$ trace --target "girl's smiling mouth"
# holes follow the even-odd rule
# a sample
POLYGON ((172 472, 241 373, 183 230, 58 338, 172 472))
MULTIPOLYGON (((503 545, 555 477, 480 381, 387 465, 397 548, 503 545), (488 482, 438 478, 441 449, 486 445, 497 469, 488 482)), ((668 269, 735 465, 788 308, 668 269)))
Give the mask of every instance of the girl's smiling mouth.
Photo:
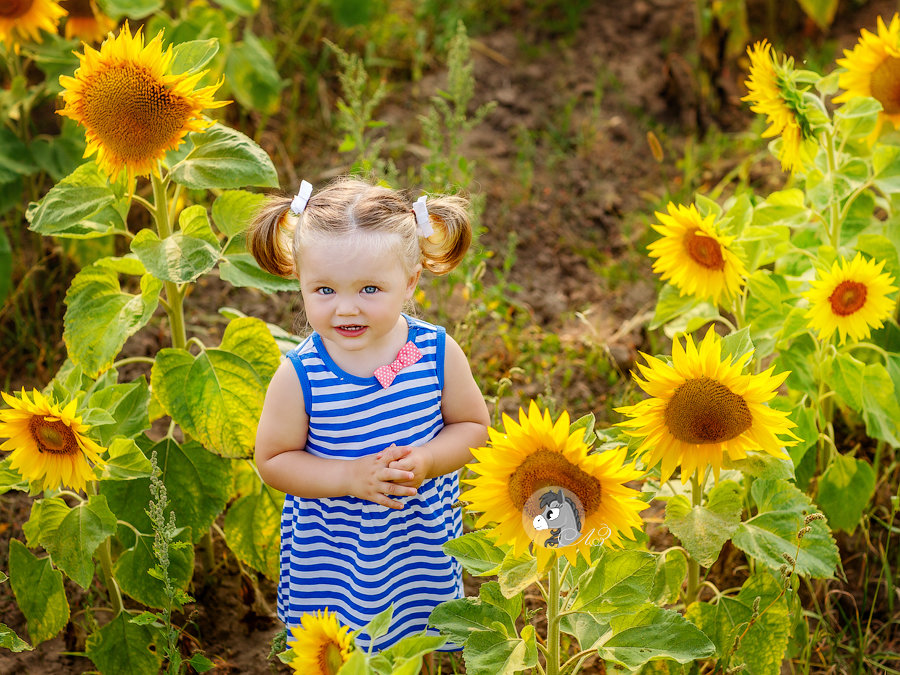
POLYGON ((367 326, 361 325, 343 325, 334 327, 334 329, 339 335, 351 337, 362 335, 367 328, 367 326))

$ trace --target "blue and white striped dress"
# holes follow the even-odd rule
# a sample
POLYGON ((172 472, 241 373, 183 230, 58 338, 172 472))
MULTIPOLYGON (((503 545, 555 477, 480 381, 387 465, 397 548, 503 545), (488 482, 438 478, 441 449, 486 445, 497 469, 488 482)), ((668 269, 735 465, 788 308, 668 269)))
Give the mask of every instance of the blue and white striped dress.
MULTIPOLYGON (((354 496, 312 499, 286 495, 281 524, 281 567, 277 598, 279 618, 289 627, 299 625, 302 613, 326 608, 337 613, 340 622, 356 631, 393 603, 393 620, 387 634, 376 640, 375 650, 386 649, 403 637, 425 630, 430 612, 442 602, 463 597, 461 567, 457 561, 443 552, 442 544, 462 534, 461 512, 450 507, 459 497, 459 475, 455 472, 426 480, 412 497, 396 497, 405 507, 394 510, 354 496)), ((409 336, 423 355, 418 362, 401 370, 389 387, 383 388, 374 377, 358 377, 342 371, 328 354, 319 335, 314 333, 289 354, 301 383, 309 425, 306 450, 316 456, 348 460, 376 453, 392 445, 420 446, 435 437, 443 427, 441 405, 445 339, 444 329, 408 316, 409 336)), ((364 632, 357 637, 358 646, 368 649, 371 639, 364 632)))

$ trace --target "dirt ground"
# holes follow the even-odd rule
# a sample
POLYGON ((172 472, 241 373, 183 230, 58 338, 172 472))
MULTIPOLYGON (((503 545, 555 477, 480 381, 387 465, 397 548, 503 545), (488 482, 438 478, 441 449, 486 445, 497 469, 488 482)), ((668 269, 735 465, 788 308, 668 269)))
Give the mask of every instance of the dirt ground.
MULTIPOLYGON (((514 298, 544 330, 556 332, 563 341, 593 340, 605 344, 624 373, 647 340, 643 327, 655 301, 656 284, 640 243, 647 221, 632 214, 647 212, 665 194, 675 192, 685 176, 679 164, 687 139, 701 135, 710 127, 732 132, 746 127, 752 117, 740 102, 745 76, 737 65, 720 58, 723 30, 715 28, 699 49, 711 74, 711 96, 704 97, 687 58, 694 48, 693 0, 596 1, 585 8, 575 33, 556 33, 546 24, 511 15, 509 23, 491 34, 473 36, 477 103, 495 100, 498 105, 467 141, 466 155, 477 163, 477 183, 471 190, 486 195, 484 247, 501 251, 511 230, 518 236, 517 258, 510 280, 522 288, 514 298), (602 273, 605 265, 623 259, 633 261, 626 278, 617 281, 602 273), (646 136, 652 129, 662 143, 663 162, 655 160, 646 136), (523 129, 531 131, 536 139, 528 159, 522 140, 523 129), (523 166, 532 168, 531 188, 527 191, 520 172, 523 166)), ((216 666, 215 674, 289 672, 286 667, 268 657, 272 637, 280 627, 273 615, 275 600, 273 583, 259 579, 259 597, 219 542, 215 553, 222 567, 210 578, 199 568, 191 591, 198 600, 178 620, 216 666)), ((67 674, 89 671, 94 667, 87 659, 63 653, 83 649, 83 637, 72 630, 23 654, 0 653, 0 673, 67 674)), ((798 10, 786 8, 796 31, 783 27, 782 35, 796 35, 798 55, 805 40, 818 45, 827 37, 842 47, 851 47, 861 26, 873 27, 880 9, 889 17, 897 3, 871 2, 854 8, 855 16, 839 16, 830 35, 824 36, 804 21, 798 10)), ((288 328, 297 303, 211 283, 199 287, 212 314, 219 305, 230 305, 288 328)), ((21 494, 0 495, 0 569, 5 569, 10 538, 24 539, 20 526, 27 518, 31 502, 21 494)), ((0 585, 0 620, 27 637, 25 623, 6 584, 0 585)), ((696 168, 702 186, 712 186, 736 164, 738 158, 720 157, 696 168)), ((607 385, 576 376, 569 385, 570 397, 585 401, 602 396, 607 385)), ((392 125, 402 124, 419 111, 397 96, 380 116, 392 125)), ((334 146, 311 137, 303 155, 317 158, 310 171, 323 171, 322 157, 334 154, 334 146)), ((759 183, 782 179, 776 162, 755 168, 759 183)), ((425 77, 420 95, 422 103, 441 81, 440 74, 425 77)), ((90 597, 72 587, 72 611, 90 604, 90 597)), ((283 178, 305 175, 303 166, 281 166, 283 178)), ((274 153, 277 121, 261 140, 274 153)), ((156 347, 151 335, 145 348, 152 354, 156 347)), ((138 339, 128 348, 138 353, 143 349, 138 339)), ((602 665, 592 665, 586 672, 602 673, 602 665)), ((665 536, 663 528, 656 527, 654 537, 665 536)))

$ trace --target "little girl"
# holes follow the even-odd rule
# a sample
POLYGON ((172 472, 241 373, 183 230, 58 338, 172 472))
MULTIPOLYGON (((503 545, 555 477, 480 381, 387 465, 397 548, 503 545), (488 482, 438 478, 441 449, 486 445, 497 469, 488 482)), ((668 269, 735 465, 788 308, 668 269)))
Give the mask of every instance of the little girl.
MULTIPOLYGON (((284 360, 270 382, 258 428, 255 457, 262 480, 286 494, 281 527, 281 571, 277 597, 279 618, 289 626, 299 625, 302 613, 327 608, 338 615, 340 622, 356 631, 393 604, 393 620, 387 633, 375 641, 375 650, 385 649, 405 636, 424 630, 431 611, 442 602, 463 597, 460 565, 442 550, 443 543, 462 534, 461 511, 450 507, 459 498, 458 470, 472 459, 469 449, 485 443, 490 415, 462 350, 441 328, 403 314, 403 307, 411 300, 423 267, 436 274, 446 274, 460 262, 472 238, 464 199, 454 196, 422 198, 413 206, 396 190, 342 178, 313 195, 305 180, 296 198, 270 197, 248 230, 248 247, 262 268, 277 275, 298 277, 306 316, 314 332, 284 360)), ((367 650, 372 638, 362 632, 356 643, 367 650)))

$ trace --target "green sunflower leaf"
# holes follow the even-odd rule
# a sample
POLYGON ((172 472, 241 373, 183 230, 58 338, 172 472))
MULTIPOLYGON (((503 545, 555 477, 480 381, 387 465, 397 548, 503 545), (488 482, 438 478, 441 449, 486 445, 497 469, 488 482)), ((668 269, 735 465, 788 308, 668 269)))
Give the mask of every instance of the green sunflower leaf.
MULTIPOLYGON (((496 631, 480 631, 473 634, 466 643, 463 651, 466 667, 466 672, 472 675, 512 675, 534 667, 537 662, 537 651, 533 640, 529 643, 519 637, 507 637, 496 631)), ((533 637, 531 632, 527 633, 533 637)))
POLYGON ((116 438, 109 444, 108 453, 103 471, 102 480, 130 480, 138 478, 149 478, 152 468, 150 462, 132 438, 116 438))
POLYGON ((200 70, 219 52, 219 41, 215 38, 201 40, 192 40, 174 45, 173 60, 170 68, 171 74, 179 74, 187 72, 196 72, 200 70))
POLYGON ((837 109, 834 114, 834 118, 838 132, 845 140, 851 140, 864 138, 873 132, 876 126, 879 114, 883 108, 880 102, 871 97, 855 96, 837 109))
POLYGON ((217 123, 203 132, 193 132, 187 136, 194 146, 185 157, 171 168, 170 174, 173 180, 192 190, 239 188, 251 185, 263 187, 278 187, 277 171, 267 153, 250 138, 238 131, 217 123))
POLYGON ((217 197, 212 206, 212 218, 218 230, 231 239, 245 230, 262 204, 263 204, 266 196, 242 190, 225 190, 217 197))
POLYGON ((604 549, 603 553, 587 578, 581 580, 578 594, 571 608, 575 611, 582 610, 600 614, 621 611, 627 608, 643 604, 651 594, 656 574, 657 556, 645 551, 626 549, 604 549))
POLYGON ((136 673, 158 673, 161 665, 161 658, 156 650, 151 648, 155 642, 154 633, 149 627, 130 621, 128 612, 122 612, 87 638, 85 653, 104 675, 132 675, 136 673))
MULTIPOLYGON (((139 602, 152 608, 163 609, 169 606, 170 601, 166 593, 164 582, 151 571, 158 567, 159 563, 153 552, 154 534, 141 534, 135 538, 134 545, 123 552, 116 561, 114 568, 114 575, 123 592, 139 602)), ((188 546, 170 546, 168 575, 172 586, 177 590, 186 591, 193 574, 194 562, 194 547, 188 546)), ((189 544, 191 540, 191 528, 180 528, 174 538, 174 542, 184 542, 189 544)))
POLYGON ((9 573, 11 586, 18 605, 27 621, 27 628, 31 643, 35 645, 55 637, 68 622, 70 614, 68 602, 64 590, 62 573, 53 568, 49 557, 37 558, 18 539, 11 539, 9 547, 9 573))
POLYGON ((505 557, 505 552, 490 540, 485 530, 476 530, 449 541, 442 546, 444 552, 458 560, 469 574, 476 576, 487 576, 497 574, 505 557))
POLYGON ((270 579, 277 580, 279 572, 280 534, 280 517, 285 495, 263 484, 259 484, 259 490, 255 493, 240 497, 229 508, 225 516, 224 529, 226 541, 230 550, 243 563, 267 575, 270 579))
POLYGON ((297 279, 290 279, 277 276, 262 270, 250 254, 245 252, 238 253, 227 253, 219 264, 219 275, 221 279, 229 282, 232 286, 256 288, 267 293, 288 292, 295 292, 299 290, 299 283, 297 279))
POLYGON ((804 525, 804 517, 817 511, 809 497, 792 484, 784 480, 755 480, 751 488, 751 495, 759 510, 755 516, 740 524, 732 539, 733 543, 743 551, 773 569, 778 570, 785 562, 784 553, 796 558, 796 571, 800 574, 816 578, 831 578, 839 561, 838 549, 825 522, 818 519, 810 523, 811 531, 798 541, 797 534, 804 525))
POLYGON ((133 438, 149 427, 149 416, 148 412, 150 397, 149 387, 145 377, 142 375, 137 379, 127 383, 109 385, 92 394, 88 402, 88 407, 105 410, 114 418, 111 423, 95 427, 101 445, 107 446, 116 439, 133 438))
POLYGON ((220 251, 219 243, 210 226, 205 207, 198 205, 193 205, 182 211, 179 218, 180 229, 162 240, 158 236, 151 228, 141 229, 131 243, 131 250, 157 279, 179 283, 192 282, 215 267, 220 251))
MULTIPOLYGON (((230 496, 231 478, 231 462, 212 453, 193 441, 181 445, 173 439, 166 438, 154 444, 145 438, 138 439, 145 459, 157 453, 158 464, 162 471, 160 478, 166 486, 170 509, 175 513, 177 526, 190 528, 198 541, 210 527, 218 515, 223 511, 230 496)), ((103 480, 100 484, 100 490, 120 520, 127 521, 141 532, 152 532, 152 525, 145 511, 151 498, 149 476, 124 480, 103 480)), ((138 463, 134 462, 131 466, 138 469, 138 463)))
POLYGON ((249 30, 245 30, 242 41, 231 46, 228 52, 225 69, 225 76, 237 101, 243 106, 267 114, 275 113, 281 101, 281 92, 287 84, 280 76, 271 55, 259 38, 249 30))
POLYGON ((158 305, 162 282, 147 273, 140 278, 140 294, 132 294, 122 291, 117 272, 98 263, 79 271, 71 283, 65 298, 67 309, 64 319, 63 337, 71 360, 82 367, 87 376, 95 378, 103 371, 110 367, 127 339, 147 323, 158 305))
POLYGON ((429 624, 437 628, 453 642, 459 645, 463 645, 474 635, 480 632, 496 632, 492 626, 496 622, 505 626, 510 623, 510 618, 506 611, 495 605, 484 601, 480 598, 467 597, 442 603, 433 610, 429 618, 429 624))
POLYGON ((688 567, 687 555, 683 551, 677 548, 658 555, 658 557, 652 590, 649 596, 650 600, 658 604, 668 604, 676 602, 681 592, 682 585, 687 575, 688 567))
POLYGON ((128 210, 128 202, 118 196, 105 173, 92 160, 80 165, 68 176, 59 181, 39 202, 30 204, 26 216, 30 224, 29 229, 44 235, 63 237, 83 237, 87 238, 104 236, 115 230, 125 230, 124 217, 128 210))
POLYGON ((819 480, 816 501, 821 506, 833 529, 841 529, 853 534, 874 492, 876 480, 875 471, 869 463, 853 457, 836 454, 819 480))
POLYGON ((34 650, 32 646, 23 640, 10 628, 5 623, 0 623, 0 647, 4 648, 16 653, 24 651, 29 651, 34 650))
POLYGON ((537 560, 530 554, 526 552, 518 556, 514 555, 511 548, 506 554, 500 566, 498 577, 500 587, 504 596, 511 597, 518 594, 540 578, 541 574, 537 567, 537 560))

